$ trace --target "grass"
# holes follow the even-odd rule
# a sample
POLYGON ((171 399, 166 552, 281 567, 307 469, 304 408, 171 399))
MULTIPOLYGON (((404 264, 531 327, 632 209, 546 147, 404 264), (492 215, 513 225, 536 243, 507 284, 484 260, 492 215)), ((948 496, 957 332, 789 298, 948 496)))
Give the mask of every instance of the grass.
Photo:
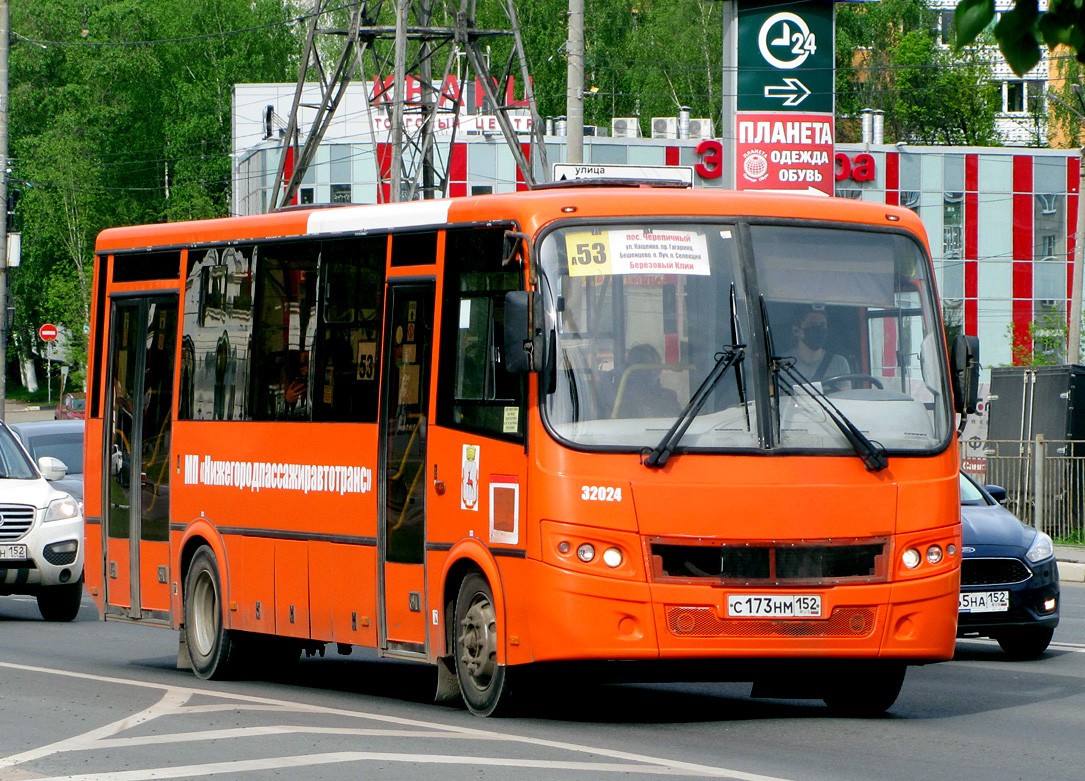
POLYGON ((1066 545, 1074 545, 1085 546, 1085 531, 1081 531, 1079 530, 1068 536, 1060 537, 1054 539, 1055 544, 1066 545))
MULTIPOLYGON (((57 404, 61 394, 56 384, 52 387, 51 394, 44 387, 40 387, 38 391, 30 392, 23 386, 8 384, 5 389, 7 400, 37 404, 57 404)), ((65 392, 75 392, 83 390, 69 384, 65 392)))

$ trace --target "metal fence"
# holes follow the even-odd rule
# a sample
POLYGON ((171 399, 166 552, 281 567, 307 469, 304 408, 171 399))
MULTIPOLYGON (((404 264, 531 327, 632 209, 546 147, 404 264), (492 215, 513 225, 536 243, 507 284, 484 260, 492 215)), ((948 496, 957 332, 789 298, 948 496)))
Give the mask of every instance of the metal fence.
POLYGON ((1006 507, 1024 522, 1042 530, 1056 538, 1079 537, 1083 534, 1085 507, 1085 440, 1046 440, 1039 436, 1032 440, 971 440, 961 443, 962 468, 982 485, 999 485, 1007 491, 1006 507))

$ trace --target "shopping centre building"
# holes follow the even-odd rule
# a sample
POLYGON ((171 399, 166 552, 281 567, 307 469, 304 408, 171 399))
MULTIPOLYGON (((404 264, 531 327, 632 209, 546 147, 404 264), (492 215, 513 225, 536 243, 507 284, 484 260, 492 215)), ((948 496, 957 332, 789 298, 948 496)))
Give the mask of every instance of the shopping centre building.
MULTIPOLYGON (((1068 311, 1080 175, 1078 151, 1019 147, 925 147, 909 145, 840 144, 835 147, 836 196, 903 206, 915 210, 926 226, 947 319, 980 337, 984 367, 1013 364, 1013 341, 1027 342, 1030 330, 1064 320, 1068 311)), ((333 122, 299 190, 300 203, 374 203, 379 201, 378 161, 387 156, 370 134, 365 113, 345 110, 333 122)), ((289 104, 295 85, 239 85, 234 95, 234 213, 252 214, 264 211, 275 183, 282 143, 273 131, 268 139, 265 106, 289 104)), ((493 117, 480 114, 463 119, 453 143, 439 146, 438 156, 449 160, 449 196, 510 192, 527 187, 493 117)), ((682 166, 693 168, 694 187, 722 187, 726 174, 720 141, 710 138, 625 138, 585 137, 583 162, 598 165, 682 166)), ((565 162, 565 139, 555 134, 545 137, 547 166, 565 162)), ((546 179, 539 155, 534 155, 535 179, 546 179)), ((343 105, 352 105, 349 93, 343 105)))

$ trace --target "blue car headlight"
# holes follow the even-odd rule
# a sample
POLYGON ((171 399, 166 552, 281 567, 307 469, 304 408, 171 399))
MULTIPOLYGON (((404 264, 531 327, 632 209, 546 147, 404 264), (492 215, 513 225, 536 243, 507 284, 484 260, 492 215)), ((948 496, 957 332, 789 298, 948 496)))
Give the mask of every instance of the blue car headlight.
POLYGON ((1052 539, 1046 534, 1038 531, 1026 554, 1026 558, 1032 563, 1036 563, 1050 558, 1054 554, 1052 539))

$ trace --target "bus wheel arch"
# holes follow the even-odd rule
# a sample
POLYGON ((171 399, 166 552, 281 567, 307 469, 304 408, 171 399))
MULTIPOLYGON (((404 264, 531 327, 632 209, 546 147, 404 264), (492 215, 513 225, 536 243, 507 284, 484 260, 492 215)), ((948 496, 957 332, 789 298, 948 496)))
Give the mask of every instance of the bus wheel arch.
POLYGON ((510 676, 507 665, 500 663, 500 651, 504 641, 501 618, 490 582, 481 570, 473 568, 466 572, 459 585, 453 607, 452 647, 456 676, 464 702, 472 713, 482 716, 498 715, 508 709, 510 676))
MULTIPOLYGON (((444 625, 444 631, 441 638, 442 646, 438 652, 438 656, 452 656, 454 647, 455 604, 462 581, 473 571, 480 572, 490 585, 500 625, 505 626, 506 610, 500 575, 496 562, 488 550, 477 540, 472 538, 455 545, 446 561, 442 575, 442 617, 444 625)), ((502 632, 502 646, 499 652, 499 661, 505 663, 504 632, 502 632)))

